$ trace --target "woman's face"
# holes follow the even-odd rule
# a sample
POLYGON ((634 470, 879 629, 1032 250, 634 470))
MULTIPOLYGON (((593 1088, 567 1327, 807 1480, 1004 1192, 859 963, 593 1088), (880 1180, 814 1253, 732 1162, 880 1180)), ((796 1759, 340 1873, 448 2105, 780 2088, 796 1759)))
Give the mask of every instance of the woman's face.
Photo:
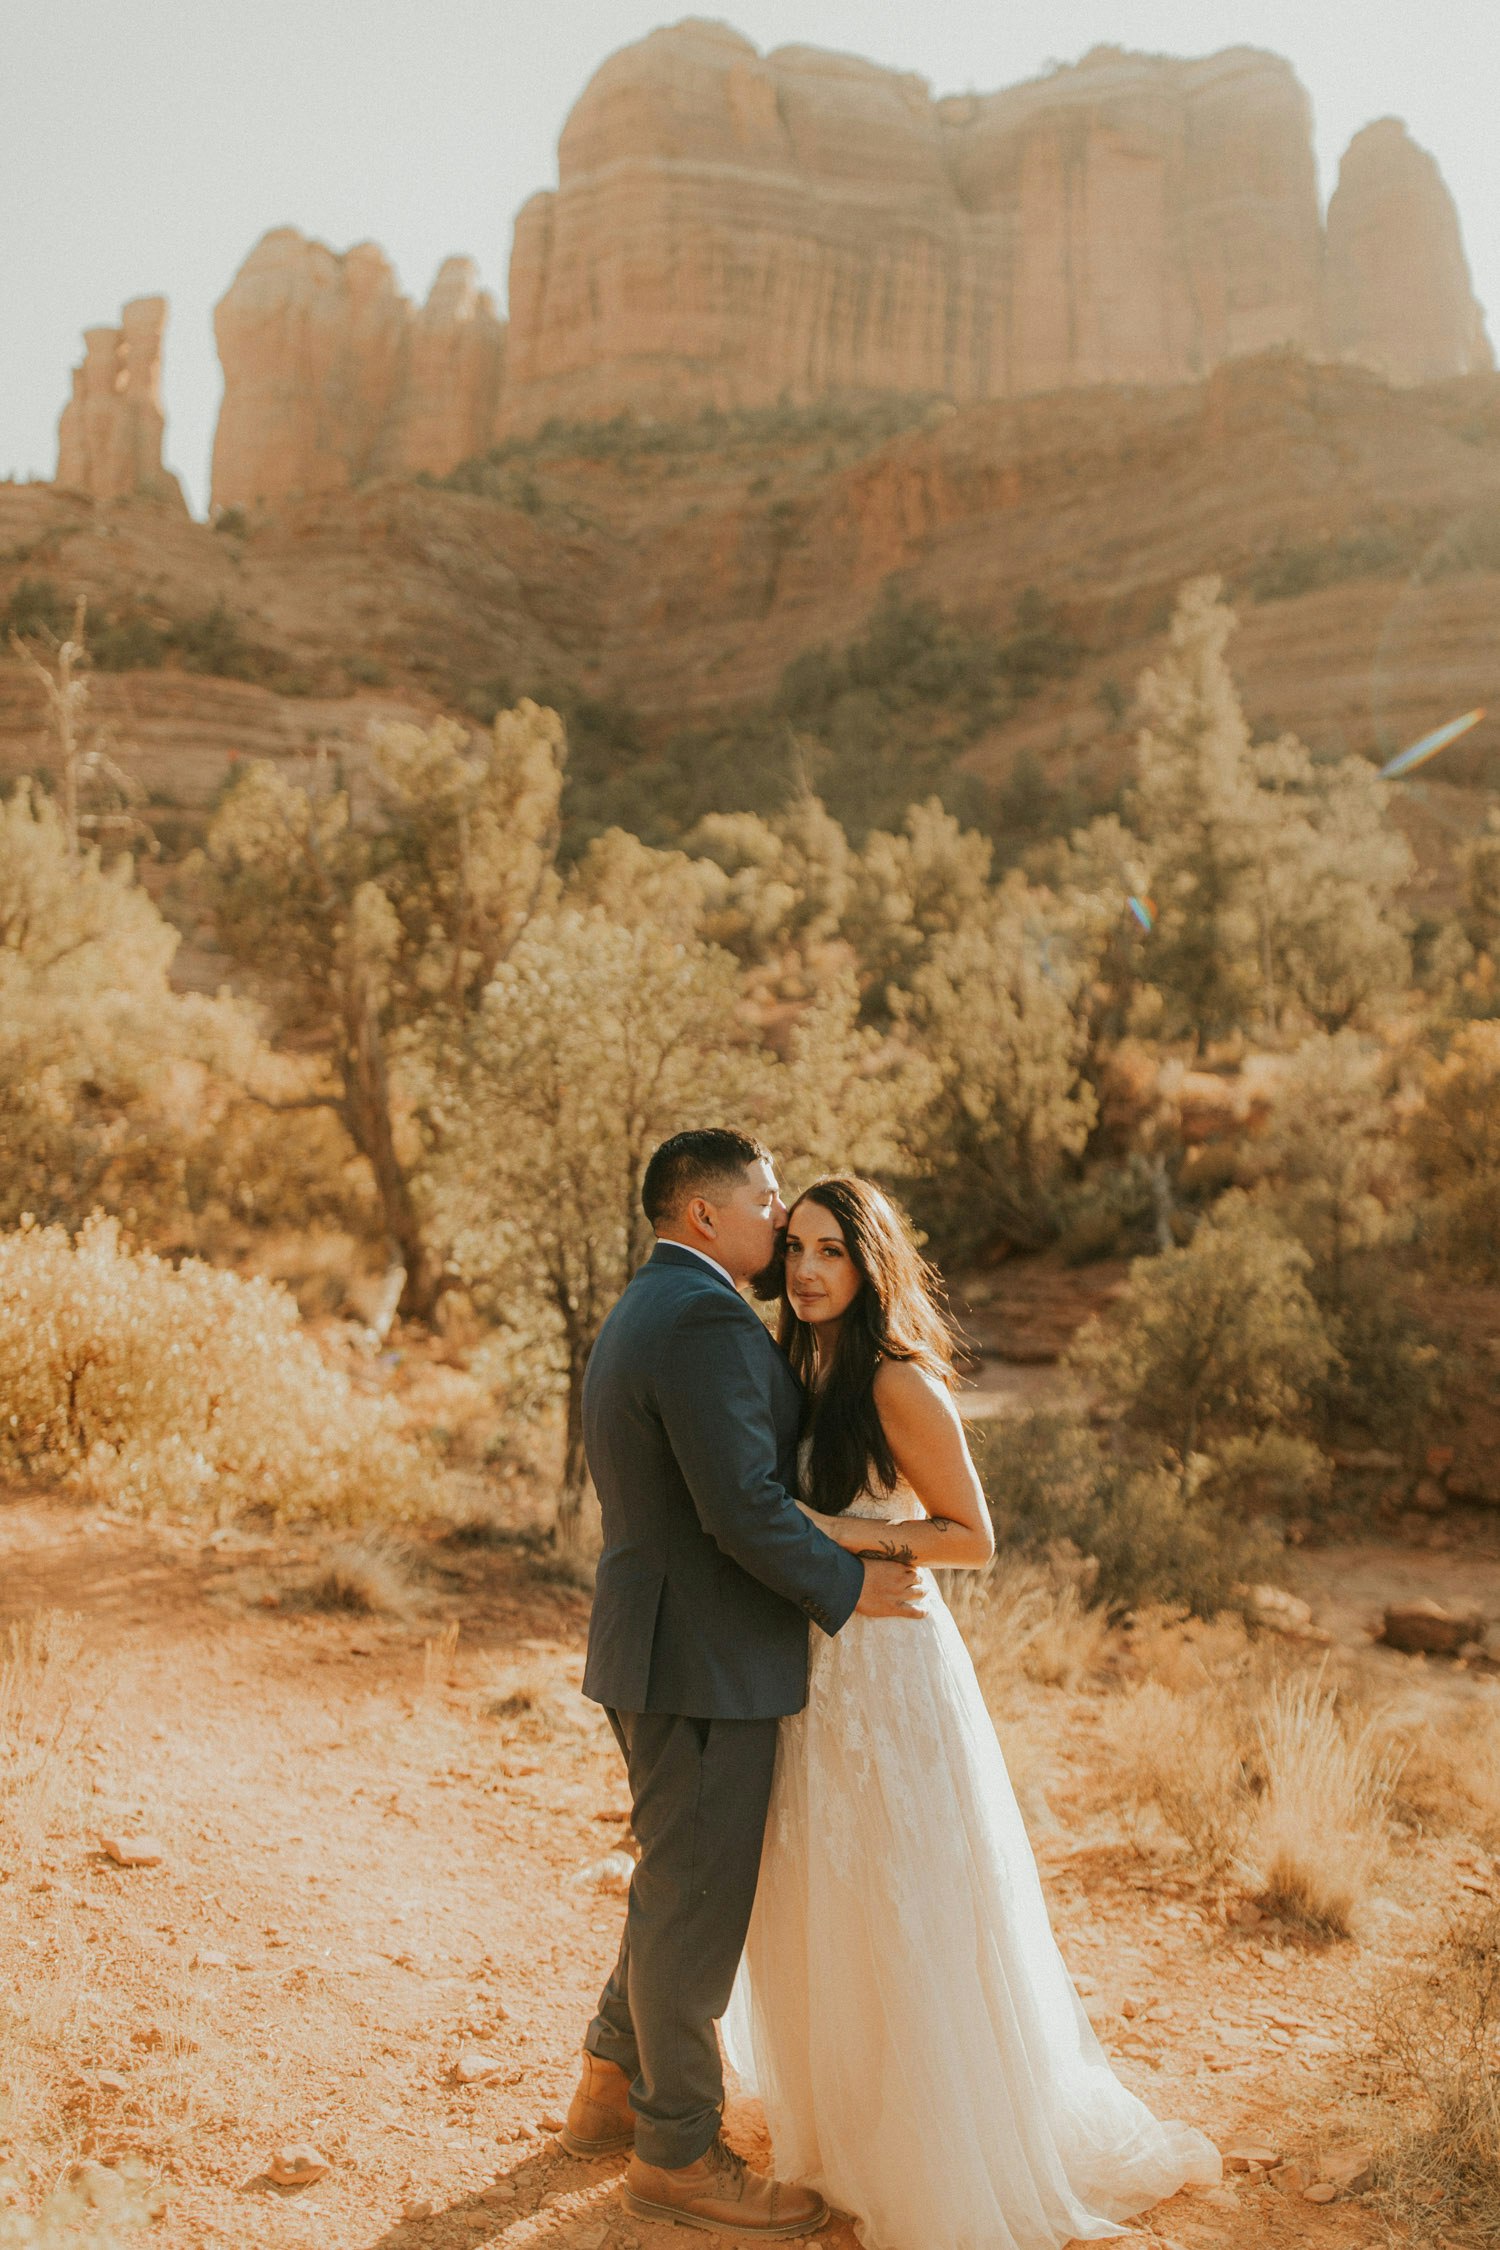
POLYGON ((840 1224, 833 1214, 809 1198, 796 1205, 789 1219, 785 1237, 785 1286, 794 1312, 803 1321, 816 1326, 839 1320, 853 1301, 863 1281, 846 1244, 840 1224))

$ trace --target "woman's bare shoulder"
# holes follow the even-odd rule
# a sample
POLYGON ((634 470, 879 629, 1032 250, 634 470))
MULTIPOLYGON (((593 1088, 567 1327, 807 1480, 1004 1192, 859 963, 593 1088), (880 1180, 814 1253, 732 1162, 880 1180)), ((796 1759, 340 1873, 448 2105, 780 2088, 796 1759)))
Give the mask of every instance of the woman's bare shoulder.
POLYGON ((873 1386, 874 1399, 881 1416, 912 1422, 949 1418, 954 1412, 951 1393, 945 1384, 915 1361, 882 1357, 876 1369, 873 1386))

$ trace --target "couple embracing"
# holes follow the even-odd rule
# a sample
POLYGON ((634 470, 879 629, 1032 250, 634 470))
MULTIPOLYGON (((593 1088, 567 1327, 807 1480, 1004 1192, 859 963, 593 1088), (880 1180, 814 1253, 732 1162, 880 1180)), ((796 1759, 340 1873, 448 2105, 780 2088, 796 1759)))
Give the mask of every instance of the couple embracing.
POLYGON ((657 1245, 603 1326, 585 1381, 585 1441, 605 1528, 583 1691, 604 1706, 626 1762, 639 1852, 618 1961, 585 2038, 584 2070, 562 2138, 580 2156, 631 2150, 625 2198, 635 2212, 749 2240, 809 2235, 835 2206, 852 2214, 866 2250, 1045 2250, 1122 2233, 1121 2223, 1186 2184, 1217 2179, 1219 2156, 1199 2132, 1157 2120, 1113 2075, 1059 1955, 1004 1762, 963 1642, 934 1585, 933 1569, 983 1567, 993 1550, 989 1515, 952 1399, 953 1338, 931 1275, 897 1209, 874 1185, 848 1177, 817 1182, 786 1213, 768 1152, 736 1131, 679 1133, 652 1156, 642 1193, 657 1245), (721 2137, 720 2023, 732 2061, 764 2103, 778 2178, 754 2173, 721 2137), (779 1343, 739 1292, 780 1297, 779 1343))

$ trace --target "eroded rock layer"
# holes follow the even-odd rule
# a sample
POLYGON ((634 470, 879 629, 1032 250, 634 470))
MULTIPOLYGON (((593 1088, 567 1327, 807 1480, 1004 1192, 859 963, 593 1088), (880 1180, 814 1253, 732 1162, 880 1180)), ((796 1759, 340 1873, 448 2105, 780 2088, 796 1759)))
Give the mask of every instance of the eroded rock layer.
POLYGON ((97 327, 84 332, 85 356, 73 374, 71 395, 59 421, 57 483, 71 490, 105 501, 141 495, 186 507, 176 479, 162 464, 164 421, 160 397, 161 350, 168 305, 163 297, 145 297, 124 305, 120 327, 97 327))
MULTIPOLYGON (((653 34, 606 61, 578 102, 561 136, 558 189, 531 199, 518 218, 511 273, 510 370, 501 423, 520 431, 547 419, 810 400, 836 391, 931 391, 964 402, 1105 381, 1158 383, 1194 378, 1227 359, 1283 343, 1317 354, 1327 347, 1324 256, 1307 97, 1286 61, 1246 47, 1192 62, 1099 47, 1078 65, 997 94, 933 100, 924 81, 847 56, 794 47, 765 56, 724 24, 693 20, 653 34)), ((1387 166, 1356 161, 1338 310, 1341 353, 1371 365, 1452 374, 1470 370, 1481 329, 1446 192, 1427 158, 1408 146, 1390 197, 1402 220, 1384 254, 1352 249, 1387 166), (1424 266, 1434 314, 1421 352, 1391 348, 1391 275, 1424 266)))

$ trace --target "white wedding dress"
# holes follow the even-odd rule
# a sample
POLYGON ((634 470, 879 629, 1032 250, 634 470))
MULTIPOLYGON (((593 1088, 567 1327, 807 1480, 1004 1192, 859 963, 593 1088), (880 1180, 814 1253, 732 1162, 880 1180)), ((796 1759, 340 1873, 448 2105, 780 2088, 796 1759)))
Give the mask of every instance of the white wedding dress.
MULTIPOLYGON (((758 1891, 746 1952, 723 2031, 731 2064, 765 2108, 778 2175, 815 2186, 835 2207, 851 2214, 865 2250, 1045 2250, 1119 2235, 1121 2223, 1189 2184, 1219 2179, 1220 2155, 1199 2131, 1159 2120, 1113 2075, 1055 1943, 1029 1842, 966 1646, 926 1571, 927 1617, 921 1621, 851 1619, 833 1639, 814 1631, 807 1708, 782 1722, 758 1891)), ((884 1498, 862 1495, 849 1513, 889 1522, 922 1513, 907 1488, 884 1498)))

